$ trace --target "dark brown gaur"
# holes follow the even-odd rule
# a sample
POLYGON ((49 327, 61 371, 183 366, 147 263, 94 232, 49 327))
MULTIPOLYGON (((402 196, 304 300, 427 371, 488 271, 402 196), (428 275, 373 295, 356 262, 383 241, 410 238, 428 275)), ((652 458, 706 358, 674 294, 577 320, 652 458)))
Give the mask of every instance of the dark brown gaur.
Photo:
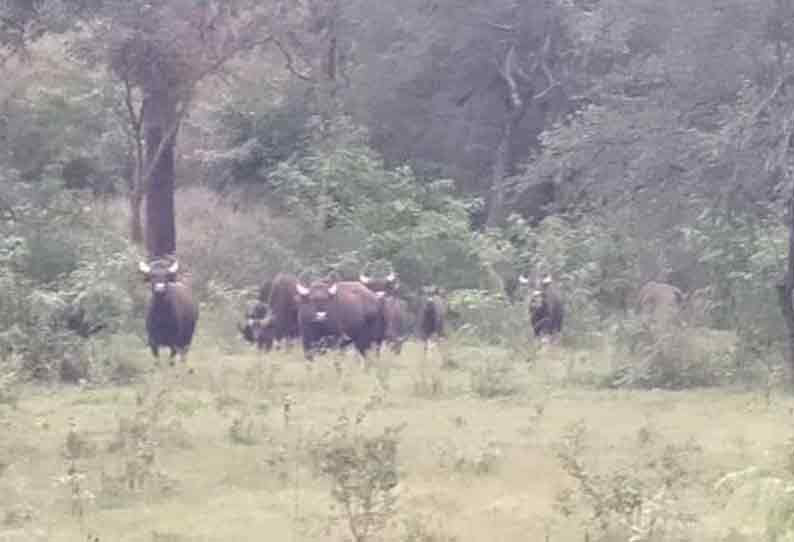
MULTIPOLYGON (((562 330, 564 315, 564 310, 561 294, 549 274, 540 282, 532 292, 529 299, 529 314, 534 335, 542 341, 559 337, 562 330)), ((531 280, 522 274, 519 278, 520 284, 529 284, 531 280)))
POLYGON ((395 354, 401 354, 404 338, 405 304, 396 296, 399 285, 396 273, 392 272, 383 279, 373 279, 362 273, 359 277, 359 281, 363 284, 377 296, 382 299, 382 307, 384 322, 384 340, 390 347, 395 354))
POLYGON ((298 301, 295 294, 298 281, 297 276, 287 273, 278 273, 269 284, 269 297, 267 303, 270 309, 270 315, 266 318, 258 320, 257 331, 266 351, 270 350, 274 343, 281 343, 297 339, 300 335, 298 321, 298 301))
POLYGON ((295 291, 298 304, 298 322, 305 355, 308 360, 312 360, 314 351, 325 342, 340 345, 352 342, 360 354, 366 359, 367 353, 374 345, 378 350, 383 342, 384 330, 382 300, 360 282, 333 282, 320 280, 313 282, 307 287, 297 282, 295 291))
POLYGON ((443 290, 436 287, 431 287, 422 303, 418 316, 418 334, 420 339, 424 344, 424 351, 426 356, 430 344, 430 340, 434 337, 442 339, 445 335, 445 328, 446 306, 442 298, 443 290))
POLYGON ((154 357, 159 358, 159 346, 169 347, 171 351, 171 364, 177 352, 184 363, 194 334, 199 314, 198 306, 195 302, 189 285, 177 278, 179 263, 175 258, 173 261, 154 260, 149 263, 139 262, 139 269, 150 284, 152 293, 146 320, 148 343, 154 357))

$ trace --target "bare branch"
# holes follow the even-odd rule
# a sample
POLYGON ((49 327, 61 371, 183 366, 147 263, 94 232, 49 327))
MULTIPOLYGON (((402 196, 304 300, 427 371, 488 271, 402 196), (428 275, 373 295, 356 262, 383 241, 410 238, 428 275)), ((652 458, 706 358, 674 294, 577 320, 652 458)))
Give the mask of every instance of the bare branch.
POLYGON ((282 54, 285 60, 287 69, 294 75, 303 80, 308 81, 313 81, 313 78, 310 76, 302 73, 295 67, 293 58, 291 54, 286 47, 282 44, 280 40, 273 38, 272 40, 282 54))
POLYGON ((490 27, 495 29, 498 30, 506 32, 513 32, 516 30, 515 26, 511 25, 506 25, 488 21, 488 22, 485 23, 490 27))
POLYGON ((135 169, 130 188, 131 192, 142 192, 144 188, 141 177, 143 170, 144 160, 143 141, 141 135, 144 110, 144 103, 142 102, 138 112, 136 113, 133 101, 133 88, 128 77, 124 77, 125 93, 125 102, 129 117, 129 121, 132 126, 132 131, 127 133, 133 141, 135 152, 135 169))
POLYGON ((549 93, 560 85, 559 82, 555 81, 545 89, 541 92, 537 93, 533 96, 533 100, 538 100, 542 99, 549 93))
POLYGON ((504 62, 502 67, 499 71, 499 75, 505 83, 508 89, 508 95, 511 109, 520 110, 523 106, 523 101, 522 101, 518 86, 513 75, 513 66, 515 62, 515 44, 511 44, 505 56, 504 62))
POLYGON ((551 35, 547 33, 545 40, 541 53, 539 60, 540 62, 540 66, 542 70, 546 76, 550 86, 556 84, 554 80, 553 74, 548 66, 547 61, 548 55, 550 51, 551 47, 551 35))
POLYGON ((750 116, 750 120, 754 120, 763 113, 763 112, 785 87, 794 76, 794 73, 790 72, 782 76, 771 92, 759 105, 750 116))
MULTIPOLYGON (((533 100, 538 100, 543 98, 555 88, 561 84, 557 81, 556 81, 552 72, 547 63, 547 59, 551 46, 551 38, 550 34, 547 34, 541 51, 541 55, 538 57, 537 62, 541 70, 544 74, 548 82, 548 86, 543 90, 537 93, 533 96, 533 100)), ((533 71, 537 70, 537 64, 532 70, 533 71)))

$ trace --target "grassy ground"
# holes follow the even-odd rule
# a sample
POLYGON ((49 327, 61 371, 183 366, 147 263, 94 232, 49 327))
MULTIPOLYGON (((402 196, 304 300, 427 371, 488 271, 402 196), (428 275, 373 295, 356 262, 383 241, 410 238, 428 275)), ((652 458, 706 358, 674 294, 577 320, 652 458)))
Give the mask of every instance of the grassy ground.
POLYGON ((219 346, 203 343, 191 353, 192 375, 179 368, 163 368, 131 386, 93 389, 23 389, 16 405, 0 405, 0 541, 145 541, 351 540, 348 521, 333 521, 341 509, 331 495, 329 477, 321 473, 329 443, 355 439, 338 427, 340 415, 348 416, 353 433, 372 439, 385 427, 405 425, 397 437, 399 484, 387 493, 397 499, 383 532, 366 540, 445 541, 584 540, 586 530, 594 540, 761 540, 789 520, 768 515, 784 501, 790 475, 791 398, 727 389, 678 392, 603 390, 577 383, 597 362, 591 354, 547 346, 532 365, 521 361, 504 363, 504 351, 447 346, 424 361, 418 345, 409 343, 401 357, 385 356, 390 371, 363 371, 353 355, 324 356, 308 371, 298 351, 262 357, 251 351, 226 354, 219 346))

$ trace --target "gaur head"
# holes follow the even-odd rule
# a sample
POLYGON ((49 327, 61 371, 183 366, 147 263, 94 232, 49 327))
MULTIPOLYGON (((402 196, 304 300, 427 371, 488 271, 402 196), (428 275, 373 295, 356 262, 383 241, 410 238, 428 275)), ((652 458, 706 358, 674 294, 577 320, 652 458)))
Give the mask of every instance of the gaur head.
POLYGON ((257 330, 263 326, 269 311, 267 304, 257 300, 249 303, 246 309, 245 316, 245 325, 238 325, 238 328, 245 339, 249 342, 256 342, 257 330))
MULTIPOLYGON (((541 281, 536 281, 535 286, 529 297, 529 304, 530 310, 536 310, 543 306, 546 301, 547 293, 546 295, 547 288, 551 285, 553 281, 550 275, 546 275, 541 281)), ((529 278, 524 275, 519 275, 519 282, 524 285, 529 285, 531 281, 529 278)))
POLYGON ((382 297, 388 294, 394 294, 399 287, 399 281, 397 275, 393 271, 383 279, 375 279, 363 273, 360 274, 359 281, 372 291, 379 297, 382 297))
POLYGON ((273 344, 275 340, 275 328, 272 316, 268 316, 260 319, 251 318, 247 318, 245 326, 238 324, 238 328, 245 340, 258 345, 268 351, 272 349, 273 344))
POLYGON ((304 322, 319 323, 317 324, 328 322, 330 307, 336 297, 338 288, 336 282, 330 284, 323 281, 315 281, 308 288, 299 282, 296 285, 296 299, 298 303, 298 309, 299 319, 304 322))
POLYGON ((143 261, 139 263, 139 269, 143 274, 145 280, 151 284, 151 289, 154 296, 163 296, 167 290, 168 284, 177 281, 177 273, 179 269, 179 262, 175 259, 171 262, 157 259, 148 264, 143 261))

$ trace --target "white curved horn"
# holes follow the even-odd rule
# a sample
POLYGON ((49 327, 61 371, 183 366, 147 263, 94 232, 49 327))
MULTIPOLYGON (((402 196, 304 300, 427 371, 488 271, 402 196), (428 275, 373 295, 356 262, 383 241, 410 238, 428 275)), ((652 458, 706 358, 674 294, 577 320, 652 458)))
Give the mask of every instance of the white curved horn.
POLYGON ((518 279, 521 284, 527 284, 531 281, 524 275, 520 275, 518 279))
POLYGON ((333 283, 328 289, 328 291, 329 295, 334 296, 337 294, 337 283, 333 283))
POLYGON ((175 260, 172 264, 168 269, 168 272, 173 274, 177 272, 179 268, 179 265, 178 260, 175 260))
POLYGON ((145 274, 149 274, 151 271, 151 267, 146 263, 142 261, 141 261, 138 266, 140 271, 145 274))
POLYGON ((369 284, 371 280, 370 277, 367 276, 363 274, 360 274, 359 279, 359 281, 363 284, 369 284))
POLYGON ((304 297, 309 295, 310 291, 310 290, 298 282, 296 285, 296 290, 299 295, 304 296, 304 297))

